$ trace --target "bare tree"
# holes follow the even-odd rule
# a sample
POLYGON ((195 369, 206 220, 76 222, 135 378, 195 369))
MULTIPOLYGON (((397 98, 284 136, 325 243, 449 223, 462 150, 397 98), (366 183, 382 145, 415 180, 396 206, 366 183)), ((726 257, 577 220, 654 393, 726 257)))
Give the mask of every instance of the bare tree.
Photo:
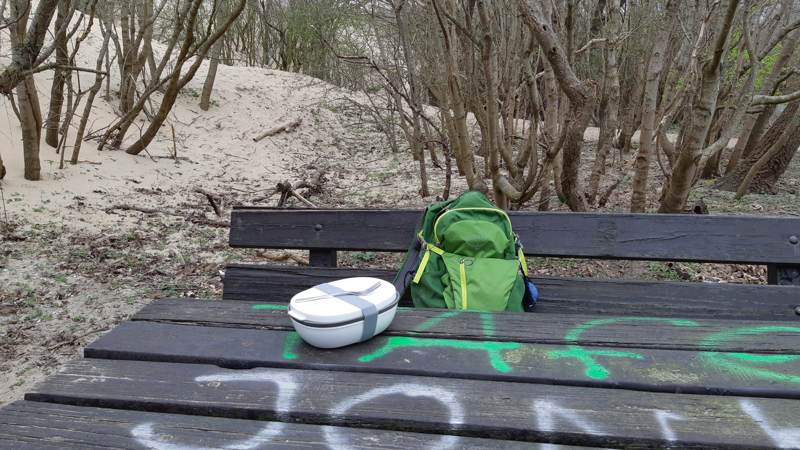
MULTIPOLYGON (((594 204, 598 191, 601 177, 605 170, 606 161, 611 149, 618 126, 618 115, 620 100, 620 88, 617 53, 622 31, 622 21, 619 0, 609 0, 606 5, 607 11, 605 12, 608 22, 605 40, 605 68, 603 80, 603 98, 601 111, 602 117, 599 137, 594 165, 589 179, 587 199, 590 204, 594 204)), ((606 1, 600 1, 598 7, 603 3, 606 1)))
POLYGON ((171 74, 166 80, 165 91, 159 108, 147 128, 139 139, 126 149, 126 153, 135 155, 140 153, 150 144, 165 121, 174 104, 181 89, 191 81, 213 45, 227 30, 240 14, 244 8, 247 0, 238 0, 230 13, 225 19, 220 21, 220 26, 214 28, 212 24, 213 20, 209 21, 206 37, 198 42, 194 30, 202 0, 194 0, 187 16, 186 31, 184 40, 171 74), (183 66, 189 59, 193 52, 196 60, 182 73, 183 66))
POLYGON ((667 47, 672 33, 672 24, 680 2, 673 0, 667 0, 666 13, 661 27, 653 42, 653 47, 647 67, 642 102, 640 145, 635 161, 635 165, 630 208, 631 212, 644 212, 646 207, 648 174, 650 163, 655 152, 655 134, 660 82, 665 64, 667 47))
MULTIPOLYGON (((67 68, 55 68, 51 89, 49 110, 45 126, 45 142, 52 147, 57 147, 59 139, 58 134, 61 114, 64 98, 64 87, 67 68)), ((71 0, 59 0, 55 24, 56 33, 54 40, 56 51, 56 62, 62 66, 66 67, 68 63, 67 32, 65 25, 70 19, 66 16, 71 0)))
POLYGON ((678 157, 672 175, 665 186, 659 212, 681 212, 687 200, 704 147, 715 109, 720 86, 721 72, 720 67, 726 48, 726 43, 731 30, 738 5, 738 0, 728 0, 723 14, 715 14, 712 6, 709 17, 714 16, 715 20, 714 28, 710 34, 714 36, 714 42, 710 59, 703 64, 696 96, 689 113, 688 125, 684 130, 684 134, 678 153, 678 157))
POLYGON ((526 24, 539 43, 556 76, 561 89, 569 99, 569 110, 566 117, 564 128, 561 132, 557 146, 563 153, 564 168, 561 182, 566 201, 572 211, 587 211, 585 199, 581 192, 578 172, 584 133, 590 121, 593 103, 591 90, 587 84, 578 78, 569 63, 566 52, 549 24, 549 20, 543 18, 535 2, 527 3, 521 0, 517 5, 526 24))

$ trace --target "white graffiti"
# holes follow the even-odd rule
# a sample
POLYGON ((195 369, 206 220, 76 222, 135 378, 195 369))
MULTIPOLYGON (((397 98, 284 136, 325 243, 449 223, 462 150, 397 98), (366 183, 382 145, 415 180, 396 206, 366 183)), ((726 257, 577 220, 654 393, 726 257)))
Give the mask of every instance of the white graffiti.
MULTIPOLYGON (((558 431, 555 425, 555 416, 558 416, 572 423, 588 434, 597 435, 604 433, 601 429, 579 415, 573 410, 562 407, 552 401, 544 399, 539 399, 534 402, 532 409, 536 417, 537 426, 541 431, 550 432, 558 431)), ((548 450, 560 448, 552 444, 543 444, 540 448, 548 450)))
MULTIPOLYGON (((449 423, 453 429, 463 424, 464 418, 463 408, 454 394, 447 390, 419 384, 397 384, 392 386, 373 389, 365 393, 342 402, 331 410, 331 415, 337 418, 343 418, 345 413, 353 407, 358 404, 374 400, 383 396, 400 394, 410 397, 425 397, 435 399, 447 407, 450 416, 449 423)), ((324 426, 326 439, 331 446, 337 449, 350 449, 336 427, 324 426)), ((426 448, 439 450, 453 447, 459 441, 457 436, 448 435, 441 437, 435 445, 431 445, 426 448)))
POLYGON ((685 420, 684 416, 667 411, 659 410, 654 412, 655 417, 661 429, 663 438, 668 441, 676 441, 677 437, 669 422, 675 420, 685 420))
POLYGON ((757 423, 762 430, 767 434, 774 444, 781 448, 800 448, 800 428, 778 428, 772 425, 762 411, 750 399, 740 399, 739 402, 741 409, 750 416, 753 421, 757 423))
MULTIPOLYGON (((251 450, 269 442, 281 432, 285 425, 283 422, 272 422, 251 438, 225 445, 224 447, 205 447, 165 442, 164 438, 154 433, 154 423, 146 423, 136 426, 131 432, 134 438, 143 446, 156 450, 215 450, 221 448, 225 450, 251 450)), ((197 377, 194 381, 202 383, 214 383, 251 381, 272 383, 276 385, 278 392, 275 404, 275 409, 278 416, 284 418, 285 414, 289 411, 298 386, 289 374, 281 373, 276 373, 268 371, 260 371, 249 373, 217 374, 197 377)))
MULTIPOLYGON (((273 384, 277 390, 274 403, 274 410, 278 420, 269 423, 250 438, 231 442, 222 446, 194 445, 173 442, 175 437, 166 432, 158 433, 158 424, 151 422, 138 424, 131 431, 133 438, 142 446, 155 450, 251 450, 268 445, 284 430, 296 396, 301 387, 289 372, 266 370, 249 372, 227 372, 196 377, 194 381, 214 389, 223 383, 241 383, 252 382, 273 384)), ((411 383, 401 383, 384 387, 378 387, 346 399, 331 408, 327 414, 332 424, 346 423, 348 412, 358 405, 391 395, 400 395, 413 398, 429 398, 441 403, 448 411, 449 431, 458 431, 465 423, 465 412, 457 395, 449 390, 433 386, 411 383)), ((565 407, 550 399, 535 399, 531 405, 538 430, 545 433, 556 433, 565 429, 557 422, 568 422, 586 434, 597 436, 607 434, 604 429, 576 410, 565 407)), ((739 399, 739 406, 761 429, 778 448, 800 448, 800 428, 781 427, 771 422, 765 413, 751 399, 739 399)), ((653 410, 654 418, 660 429, 662 438, 668 442, 676 442, 678 438, 672 422, 687 420, 683 415, 666 410, 653 410)), ((322 427, 325 439, 332 449, 351 449, 346 437, 337 426, 327 425, 322 427)), ((458 445, 460 438, 454 435, 442 435, 426 448, 444 450, 458 445)), ((545 443, 538 448, 549 450, 561 448, 557 445, 545 443)))

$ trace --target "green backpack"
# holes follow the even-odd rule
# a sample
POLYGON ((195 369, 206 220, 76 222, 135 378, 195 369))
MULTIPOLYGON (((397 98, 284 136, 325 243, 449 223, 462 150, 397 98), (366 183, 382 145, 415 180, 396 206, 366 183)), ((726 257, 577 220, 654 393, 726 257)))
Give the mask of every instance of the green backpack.
POLYGON ((521 246, 512 230, 511 222, 506 212, 492 204, 484 195, 476 191, 469 191, 455 199, 432 204, 425 210, 416 238, 409 251, 404 267, 394 282, 405 295, 410 295, 415 307, 489 311, 521 311, 529 309, 535 302, 535 288, 527 279, 527 268, 521 246))

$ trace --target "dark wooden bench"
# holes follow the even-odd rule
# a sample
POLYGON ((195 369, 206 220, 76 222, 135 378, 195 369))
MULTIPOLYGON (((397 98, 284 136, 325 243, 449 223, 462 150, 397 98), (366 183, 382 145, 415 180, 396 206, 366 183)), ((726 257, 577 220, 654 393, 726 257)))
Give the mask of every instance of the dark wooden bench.
MULTIPOLYGON (((755 319, 785 319, 800 315, 800 294, 788 286, 800 287, 800 219, 791 218, 726 216, 542 213, 512 212, 510 217, 528 256, 621 260, 641 260, 708 263, 754 264, 767 266, 769 286, 714 283, 651 282, 647 281, 546 278, 534 279, 542 294, 537 312, 597 314, 618 314, 755 319)), ((405 252, 422 212, 413 210, 310 210, 238 208, 233 211, 230 238, 231 247, 308 250, 310 266, 234 264, 227 267, 224 277, 223 299, 250 301, 285 298, 287 302, 294 293, 319 283, 346 277, 366 275, 392 280, 395 270, 368 270, 337 267, 337 251, 405 252)))
POLYGON ((320 350, 302 343, 286 315, 287 300, 299 290, 320 282, 358 274, 391 278, 394 271, 337 268, 337 250, 404 252, 418 217, 418 211, 371 211, 273 210, 241 208, 233 212, 231 246, 310 250, 311 266, 230 265, 225 272, 224 301, 169 299, 156 301, 88 346, 82 359, 70 363, 18 401, 0 409, 0 449, 132 448, 136 449, 277 448, 491 449, 684 448, 743 449, 800 448, 800 292, 798 285, 800 219, 767 218, 514 213, 511 217, 529 256, 767 264, 773 285, 747 285, 546 278, 536 279, 542 294, 535 313, 487 313, 401 308, 387 331, 371 340, 342 349, 320 350))

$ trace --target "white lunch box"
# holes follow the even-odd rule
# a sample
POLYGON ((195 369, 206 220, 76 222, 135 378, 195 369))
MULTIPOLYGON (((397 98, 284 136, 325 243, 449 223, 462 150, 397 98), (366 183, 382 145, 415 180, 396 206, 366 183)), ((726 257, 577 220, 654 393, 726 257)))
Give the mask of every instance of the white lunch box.
POLYGON ((337 348, 368 340, 386 329, 395 316, 399 299, 397 290, 390 282, 374 278, 359 277, 343 279, 315 286, 297 294, 290 301, 288 313, 295 329, 306 342, 319 348, 337 348))

